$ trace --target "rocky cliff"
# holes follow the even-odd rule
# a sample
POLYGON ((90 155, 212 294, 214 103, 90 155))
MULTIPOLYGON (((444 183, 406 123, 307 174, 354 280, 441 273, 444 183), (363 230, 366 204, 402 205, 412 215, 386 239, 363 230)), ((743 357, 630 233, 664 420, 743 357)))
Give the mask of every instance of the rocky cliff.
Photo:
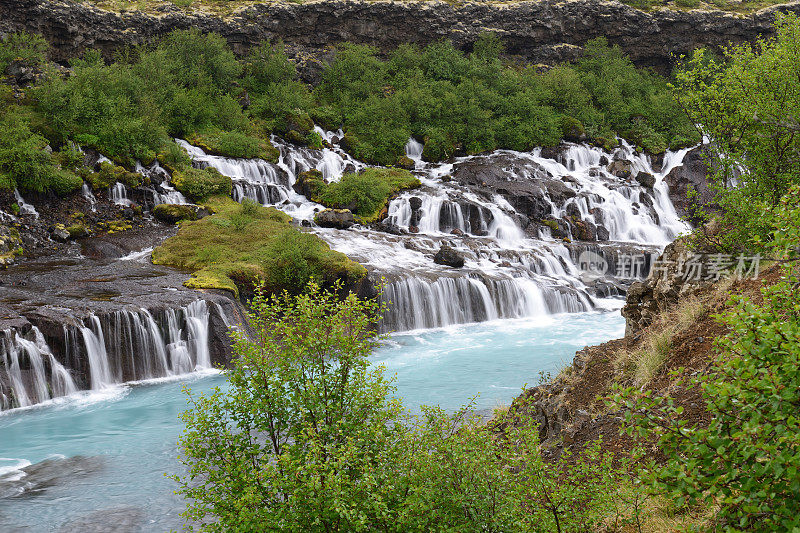
POLYGON ((194 27, 219 33, 240 53, 262 40, 281 38, 286 42, 307 79, 312 79, 319 63, 335 44, 347 41, 372 45, 386 51, 404 43, 426 44, 443 38, 450 39, 460 48, 469 50, 481 32, 492 31, 501 35, 508 53, 536 63, 550 63, 573 59, 587 40, 603 35, 622 48, 637 64, 665 70, 672 64, 675 56, 701 46, 719 47, 734 42, 752 41, 760 35, 770 35, 776 11, 800 12, 800 3, 796 2, 762 10, 748 16, 718 11, 679 11, 664 9, 644 12, 615 1, 583 0, 561 1, 527 1, 510 4, 425 2, 414 3, 323 0, 299 4, 291 3, 257 4, 243 8, 226 17, 182 10, 169 4, 159 7, 155 14, 132 11, 116 13, 69 1, 41 0, 4 0, 0 5, 0 32, 29 31, 43 34, 53 46, 53 59, 63 61, 80 54, 87 48, 98 48, 109 54, 121 46, 138 44, 155 39, 174 29, 194 27))

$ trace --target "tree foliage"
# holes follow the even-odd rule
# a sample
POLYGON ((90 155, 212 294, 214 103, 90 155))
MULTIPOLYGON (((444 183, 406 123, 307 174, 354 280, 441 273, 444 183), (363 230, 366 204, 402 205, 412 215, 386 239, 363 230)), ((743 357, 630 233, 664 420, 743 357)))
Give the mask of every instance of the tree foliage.
POLYGON ((670 397, 656 397, 650 390, 640 394, 633 390, 622 391, 617 398, 627 407, 626 424, 628 433, 647 439, 656 439, 660 450, 670 459, 663 467, 652 463, 643 475, 655 491, 674 499, 678 505, 715 501, 721 508, 717 519, 728 531, 792 531, 800 527, 800 456, 796 452, 800 443, 800 419, 797 415, 800 398, 800 273, 797 263, 800 240, 800 189, 795 185, 774 208, 761 213, 776 230, 768 249, 784 262, 782 280, 761 290, 761 302, 753 298, 734 297, 730 311, 717 317, 730 331, 715 341, 719 352, 709 371, 690 379, 685 385, 700 392, 711 420, 707 427, 700 427, 683 419, 683 407, 676 407, 670 397))
POLYGON ((699 124, 711 141, 709 166, 718 191, 717 199, 724 212, 724 218, 731 230, 725 234, 720 246, 729 249, 742 248, 752 235, 767 236, 772 229, 761 215, 762 210, 775 206, 790 187, 800 182, 800 86, 797 82, 800 71, 800 64, 797 60, 800 49, 800 22, 796 15, 788 14, 777 18, 777 36, 771 40, 762 40, 754 45, 744 44, 725 49, 723 58, 716 57, 706 50, 697 50, 676 74, 677 96, 694 123, 699 124))
POLYGON ((436 407, 424 407, 420 416, 405 412, 382 368, 372 366, 367 357, 381 339, 374 330, 382 308, 373 300, 337 296, 338 285, 327 291, 312 283, 300 295, 255 296, 249 319, 255 335, 235 334, 236 366, 227 372, 228 389, 191 397, 192 407, 182 416, 187 428, 179 443, 188 474, 176 478, 190 505, 184 516, 204 531, 390 531, 399 532, 462 531, 506 532, 527 531, 584 531, 598 524, 608 510, 616 489, 609 460, 595 445, 575 458, 566 455, 554 464, 543 461, 539 450, 538 427, 530 421, 522 421, 497 438, 465 409, 451 415, 436 407))

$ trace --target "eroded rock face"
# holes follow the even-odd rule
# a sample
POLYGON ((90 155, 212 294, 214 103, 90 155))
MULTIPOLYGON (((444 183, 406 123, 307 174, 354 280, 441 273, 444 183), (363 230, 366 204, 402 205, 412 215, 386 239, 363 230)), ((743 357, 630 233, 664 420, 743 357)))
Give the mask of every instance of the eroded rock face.
POLYGON ((713 211, 717 210, 714 200, 715 194, 714 190, 710 187, 706 163, 702 146, 687 152, 682 165, 671 170, 664 179, 669 187, 670 198, 677 212, 680 216, 688 218, 694 226, 700 221, 693 217, 695 206, 701 205, 713 211), (696 196, 689 198, 689 191, 696 191, 696 196))
POLYGON ((651 268, 648 277, 643 281, 635 281, 627 291, 626 303, 620 312, 626 320, 626 337, 635 334, 655 321, 663 310, 676 304, 678 300, 712 284, 715 280, 709 276, 709 261, 692 262, 692 258, 695 254, 688 247, 684 239, 678 239, 667 246, 657 261, 657 268, 651 268))
POLYGON ((153 15, 132 11, 118 14, 81 4, 43 0, 6 0, 0 4, 0 31, 41 32, 53 46, 53 59, 62 62, 81 55, 88 48, 100 48, 109 58, 116 48, 152 41, 175 29, 195 28, 219 33, 227 39, 237 53, 243 53, 261 41, 283 39, 306 81, 318 80, 324 62, 330 59, 333 45, 347 41, 389 50, 405 43, 425 44, 446 38, 462 49, 470 49, 482 32, 491 31, 501 35, 508 53, 534 62, 551 64, 576 59, 586 41, 602 35, 621 47, 635 63, 665 70, 671 66, 673 58, 702 46, 717 48, 735 42, 753 41, 760 35, 770 36, 774 31, 772 25, 776 12, 800 11, 797 3, 765 9, 747 17, 718 11, 676 11, 664 9, 646 13, 621 3, 595 0, 518 2, 514 4, 466 3, 457 5, 440 2, 413 3, 350 1, 330 1, 303 3, 258 4, 245 7, 224 18, 202 13, 187 13, 172 5, 159 6, 153 15))

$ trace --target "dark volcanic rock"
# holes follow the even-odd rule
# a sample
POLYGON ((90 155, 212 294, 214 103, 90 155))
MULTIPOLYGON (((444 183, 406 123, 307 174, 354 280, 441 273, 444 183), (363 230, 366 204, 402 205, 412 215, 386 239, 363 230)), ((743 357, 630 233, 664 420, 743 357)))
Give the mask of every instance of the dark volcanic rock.
POLYGON ((608 172, 618 177, 619 178, 626 179, 630 178, 631 174, 631 162, 624 160, 614 160, 608 167, 608 172))
POLYGON ((458 252, 446 244, 441 246, 441 247, 434 257, 434 262, 438 264, 449 266, 456 268, 460 268, 464 266, 464 257, 458 252))
POLYGON ((634 179, 643 186, 648 188, 652 188, 655 184, 655 176, 649 173, 640 171, 637 174, 634 179))
POLYGON ((326 209, 316 214, 314 219, 317 224, 323 227, 329 227, 341 229, 347 229, 355 223, 354 217, 351 211, 347 209, 326 209))
POLYGON ((678 214, 689 219, 694 225, 701 221, 692 219, 692 210, 697 204, 716 210, 714 199, 715 193, 710 187, 706 162, 703 158, 703 147, 698 147, 688 152, 683 161, 683 165, 673 168, 664 179, 669 187, 669 194, 678 214), (696 191, 697 195, 690 199, 688 193, 692 190, 696 191))
POLYGON ((225 37, 237 53, 243 53, 261 41, 283 39, 306 81, 316 80, 334 45, 345 41, 372 45, 386 51, 405 43, 425 44, 446 38, 462 49, 469 50, 481 33, 489 31, 500 35, 508 53, 538 63, 552 63, 575 59, 587 40, 601 36, 620 46, 636 64, 667 69, 675 58, 703 45, 717 49, 732 42, 755 41, 759 35, 771 36, 774 32, 772 24, 777 11, 799 11, 798 3, 768 8, 748 16, 711 10, 682 11, 663 9, 644 12, 621 3, 596 0, 519 2, 514 4, 422 2, 418 3, 348 1, 260 4, 247 6, 223 18, 200 12, 186 12, 172 7, 152 15, 134 11, 114 13, 78 3, 41 0, 4 0, 0 5, 0 31, 10 32, 23 30, 42 33, 51 44, 53 59, 62 62, 81 55, 88 48, 100 48, 108 58, 118 48, 152 41, 175 29, 195 27, 202 31, 213 31, 225 37))

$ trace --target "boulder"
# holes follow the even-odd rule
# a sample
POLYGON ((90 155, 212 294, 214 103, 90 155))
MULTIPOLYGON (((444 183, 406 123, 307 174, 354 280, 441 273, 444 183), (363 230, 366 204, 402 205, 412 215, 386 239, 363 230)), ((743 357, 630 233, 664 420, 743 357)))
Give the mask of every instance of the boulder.
POLYGON ((414 160, 407 156, 403 155, 397 158, 396 166, 408 170, 414 170, 415 166, 414 160))
POLYGON ((438 264, 449 266, 455 268, 460 268, 464 266, 464 257, 457 251, 448 245, 444 244, 436 254, 434 257, 434 262, 438 264))
POLYGON ((632 162, 625 160, 613 160, 608 166, 608 172, 617 177, 623 179, 627 179, 631 177, 632 162))
POLYGON ((422 199, 416 196, 413 196, 409 198, 409 204, 412 210, 413 211, 417 210, 421 208, 423 202, 422 199))
POLYGON ((576 239, 584 241, 592 241, 596 240, 596 227, 593 223, 579 219, 573 219, 572 224, 572 234, 576 239))
POLYGON ((635 180, 643 186, 648 188, 652 188, 655 184, 655 176, 647 172, 639 171, 635 177, 635 180))
POLYGON ((180 221, 185 220, 197 220, 209 215, 209 211, 202 207, 195 205, 171 204, 158 204, 153 209, 153 215, 156 219, 169 224, 175 224, 180 221))
POLYGON ((354 217, 351 211, 347 209, 326 209, 316 214, 314 220, 319 226, 326 227, 330 227, 340 229, 347 229, 354 225, 355 223, 354 217))
POLYGON ((610 237, 610 233, 609 233, 608 229, 601 225, 596 225, 596 237, 598 241, 608 241, 610 237))
POLYGON ((544 219, 540 221, 542 224, 550 229, 551 237, 556 238, 564 239, 570 237, 570 230, 569 226, 566 221, 559 219, 544 219))

